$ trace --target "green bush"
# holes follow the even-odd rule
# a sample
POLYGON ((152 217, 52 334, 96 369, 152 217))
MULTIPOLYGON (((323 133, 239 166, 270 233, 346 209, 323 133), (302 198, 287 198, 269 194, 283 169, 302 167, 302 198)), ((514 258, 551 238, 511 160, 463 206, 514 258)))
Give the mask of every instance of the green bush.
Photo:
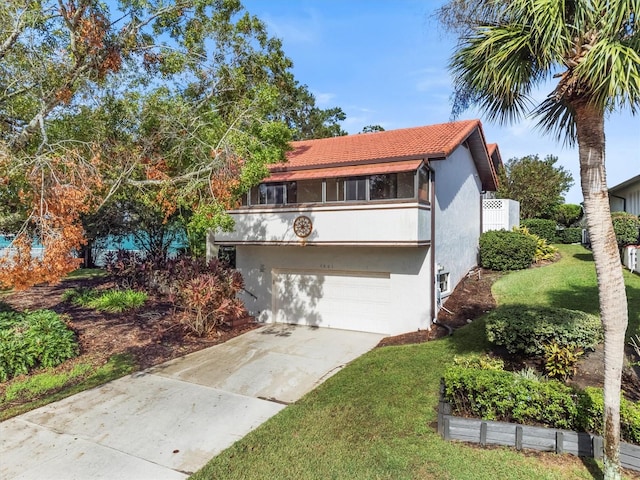
POLYGON ((534 257, 534 261, 535 263, 539 262, 543 260, 550 260, 554 258, 558 251, 558 249, 548 243, 546 239, 542 238, 537 235, 530 232, 526 226, 522 226, 518 227, 514 227, 513 231, 520 233, 526 236, 529 236, 535 239, 536 243, 536 249, 534 257))
POLYGON ((498 307, 486 316, 486 329, 487 339, 494 344, 503 346, 512 354, 523 354, 533 356, 542 356, 545 352, 545 346, 554 343, 561 347, 588 349, 594 349, 596 345, 602 341, 603 336, 601 323, 598 317, 584 312, 560 308, 548 307, 536 307, 520 305, 498 307))
POLYGON ((39 310, 31 312, 0 312, 0 381, 5 381, 19 374, 27 374, 31 369, 41 367, 53 367, 78 354, 78 346, 73 331, 68 328, 58 314, 49 310, 39 310))
POLYGON ((640 221, 637 216, 624 212, 612 212, 612 220, 617 242, 620 247, 627 245, 635 244, 638 242, 639 234, 640 221))
POLYGON ((504 360, 484 354, 472 354, 459 357, 454 355, 453 362, 454 365, 467 368, 497 370, 504 370, 504 360))
POLYGON ((568 227, 570 228, 565 228, 557 232, 559 241, 564 244, 581 243, 582 241, 582 228, 576 227, 568 227))
POLYGON ((581 219, 583 212, 581 205, 575 204, 562 204, 557 207, 556 212, 556 221, 560 224, 566 227, 570 227, 581 219))
MULTIPOLYGON (((579 395, 579 414, 577 422, 577 427, 583 430, 602 435, 603 431, 603 415, 604 407, 603 392, 602 388, 588 387, 579 395)), ((620 409, 621 421, 621 436, 623 440, 635 444, 640 444, 640 404, 629 401, 622 397, 620 409)))
MULTIPOLYGON (((513 422, 525 424, 541 424, 550 427, 582 431, 603 435, 603 394, 601 388, 588 387, 583 391, 572 388, 556 380, 543 380, 530 376, 505 371, 469 368, 461 366, 451 366, 444 372, 443 381, 445 399, 451 403, 453 414, 475 417, 490 420, 513 422)), ((640 405, 621 397, 621 436, 623 441, 640 445, 640 405)))
POLYGON ((527 228, 529 232, 541 238, 546 239, 550 243, 555 243, 557 240, 556 227, 556 223, 554 220, 542 219, 525 219, 520 222, 520 225, 527 228))
POLYGON ((526 269, 533 263, 536 251, 537 243, 534 238, 517 232, 500 230, 498 231, 489 231, 482 234, 479 241, 480 251, 480 263, 482 267, 500 271, 526 269))
POLYGON ((453 366, 446 370, 443 378, 445 398, 451 403, 454 413, 466 416, 478 417, 487 420, 514 422, 528 424, 543 424, 558 428, 571 429, 577 424, 578 410, 573 389, 556 380, 543 381, 532 379, 506 371, 476 369, 453 366))
POLYGON ((574 375, 576 371, 576 366, 582 354, 584 353, 582 349, 573 347, 562 347, 554 343, 545 345, 544 362, 544 370, 550 378, 556 378, 566 380, 574 375))

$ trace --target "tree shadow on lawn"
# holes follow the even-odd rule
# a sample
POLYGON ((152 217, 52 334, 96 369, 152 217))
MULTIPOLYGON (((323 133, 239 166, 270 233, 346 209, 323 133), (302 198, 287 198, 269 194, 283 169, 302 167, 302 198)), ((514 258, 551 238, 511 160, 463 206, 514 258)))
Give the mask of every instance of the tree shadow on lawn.
MULTIPOLYGON (((558 290, 552 291, 547 294, 550 306, 584 311, 592 314, 599 315, 599 311, 598 290, 596 286, 590 287, 569 287, 558 290)), ((628 339, 635 335, 640 334, 640 289, 628 286, 626 289, 628 304, 628 308, 629 322, 627 330, 626 337, 628 339)))
POLYGON ((592 262, 594 261, 592 253, 574 253, 576 254, 571 255, 578 260, 592 262))

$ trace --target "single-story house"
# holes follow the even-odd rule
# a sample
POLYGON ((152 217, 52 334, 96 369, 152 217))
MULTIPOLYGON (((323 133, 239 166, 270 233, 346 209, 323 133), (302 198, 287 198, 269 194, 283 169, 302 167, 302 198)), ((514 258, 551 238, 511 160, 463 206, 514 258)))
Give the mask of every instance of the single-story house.
POLYGON ((236 266, 245 278, 245 291, 243 298, 249 312, 262 322, 279 322, 392 334, 431 328, 442 300, 477 263, 478 242, 482 229, 482 194, 496 189, 499 154, 494 146, 490 156, 480 120, 469 120, 420 127, 294 142, 285 163, 272 166, 270 176, 246 195, 241 206, 231 211, 236 226, 232 232, 210 233, 207 244, 211 255, 218 246, 236 247, 236 266))
POLYGON ((622 211, 630 213, 634 215, 640 215, 640 175, 637 175, 613 187, 609 188, 609 194, 610 208, 612 212, 617 211, 622 211))

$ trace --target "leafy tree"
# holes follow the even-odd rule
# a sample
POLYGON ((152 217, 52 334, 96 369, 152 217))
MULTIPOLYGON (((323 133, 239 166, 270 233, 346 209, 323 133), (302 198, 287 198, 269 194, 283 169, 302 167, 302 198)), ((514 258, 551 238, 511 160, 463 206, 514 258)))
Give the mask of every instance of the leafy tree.
POLYGON ((513 121, 525 115, 537 116, 541 128, 572 144, 577 142, 587 227, 590 235, 598 280, 601 320, 605 330, 604 431, 604 479, 619 479, 620 389, 628 315, 625 288, 609 207, 604 159, 605 151, 604 120, 606 112, 627 107, 635 114, 640 106, 640 31, 638 21, 640 5, 637 0, 602 1, 572 0, 553 2, 546 0, 511 0, 507 2, 488 0, 450 0, 439 12, 444 23, 459 33, 460 42, 450 64, 455 86, 454 115, 475 104, 485 111, 490 120, 513 121), (546 99, 536 104, 532 94, 535 87, 544 86, 550 79, 555 83, 546 99))
POLYGON ((558 206, 555 218, 558 223, 566 227, 570 227, 574 225, 579 222, 582 217, 583 213, 582 206, 575 204, 563 204, 558 206))
POLYGON ((17 257, 0 259, 0 285, 25 287, 44 281, 55 281, 80 263, 72 254, 85 243, 84 232, 91 232, 90 219, 125 187, 146 206, 158 205, 166 218, 184 213, 202 228, 222 224, 221 214, 245 190, 258 182, 268 173, 266 165, 282 161, 295 129, 298 137, 342 135, 338 122, 345 118, 341 109, 317 109, 313 95, 292 77, 290 60, 283 54, 281 41, 269 37, 262 21, 246 12, 238 0, 115 0, 109 3, 98 0, 17 0, 0 4, 0 183, 7 186, 0 193, 0 228, 16 232, 17 257), (33 260, 28 250, 34 237, 44 244, 48 257, 42 261, 33 260))
POLYGON ((364 127, 361 133, 366 133, 381 132, 386 130, 382 127, 382 126, 378 125, 368 125, 364 127))
POLYGON ((547 155, 542 161, 536 154, 519 158, 513 158, 507 161, 499 173, 500 184, 497 193, 498 198, 507 198, 520 201, 520 210, 522 218, 528 219, 533 218, 543 218, 547 219, 554 218, 558 207, 564 202, 563 196, 573 184, 572 175, 561 166, 556 166, 558 158, 552 155, 547 155))

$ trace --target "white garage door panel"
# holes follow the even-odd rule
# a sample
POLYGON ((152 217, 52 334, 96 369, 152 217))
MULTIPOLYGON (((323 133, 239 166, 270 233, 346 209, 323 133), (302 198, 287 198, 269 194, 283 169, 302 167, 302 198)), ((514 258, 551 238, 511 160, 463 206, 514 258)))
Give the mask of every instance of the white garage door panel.
POLYGON ((386 334, 390 330, 388 326, 390 309, 390 278, 388 274, 378 274, 364 275, 360 273, 343 273, 337 274, 315 273, 274 272, 274 317, 277 322, 319 326, 343 329, 367 331, 386 334))

